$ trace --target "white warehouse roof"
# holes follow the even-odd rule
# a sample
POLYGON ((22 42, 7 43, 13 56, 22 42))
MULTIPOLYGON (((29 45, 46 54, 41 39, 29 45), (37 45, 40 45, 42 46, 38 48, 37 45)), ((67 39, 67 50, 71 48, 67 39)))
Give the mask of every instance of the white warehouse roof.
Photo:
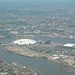
POLYGON ((27 39, 20 39, 12 42, 15 44, 22 45, 27 44, 25 45, 34 44, 37 42, 35 40, 27 39))
POLYGON ((66 47, 71 47, 75 45, 75 44, 72 44, 68 43, 63 45, 66 47))

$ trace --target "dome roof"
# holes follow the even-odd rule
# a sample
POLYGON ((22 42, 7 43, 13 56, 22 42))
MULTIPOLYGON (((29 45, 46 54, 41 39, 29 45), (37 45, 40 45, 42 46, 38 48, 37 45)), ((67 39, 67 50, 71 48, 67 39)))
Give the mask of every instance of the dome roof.
POLYGON ((25 45, 34 44, 37 42, 35 40, 27 39, 20 39, 15 41, 12 43, 22 45, 27 44, 25 45))

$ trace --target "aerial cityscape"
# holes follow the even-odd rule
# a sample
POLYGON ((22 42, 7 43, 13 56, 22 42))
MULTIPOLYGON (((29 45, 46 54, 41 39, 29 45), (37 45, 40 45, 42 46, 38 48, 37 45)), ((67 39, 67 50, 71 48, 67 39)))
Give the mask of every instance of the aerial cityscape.
POLYGON ((44 0, 34 0, 22 1, 18 0, 14 1, 15 0, 7 1, 9 0, 3 1, 1 0, 0 3, 0 75, 51 75, 75 75, 75 1, 73 0, 72 1, 68 0, 65 3, 65 0, 52 0, 48 1, 44 0))

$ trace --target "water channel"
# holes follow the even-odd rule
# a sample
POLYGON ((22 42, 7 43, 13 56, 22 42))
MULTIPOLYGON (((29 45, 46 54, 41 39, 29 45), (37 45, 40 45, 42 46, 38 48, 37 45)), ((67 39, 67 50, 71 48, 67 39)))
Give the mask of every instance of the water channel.
MULTIPOLYGON (((2 49, 1 47, 0 50, 0 60, 4 60, 10 62, 14 62, 14 61, 19 63, 20 64, 24 65, 36 70, 36 71, 42 75, 75 75, 75 72, 71 71, 73 72, 66 72, 62 66, 63 65, 61 65, 58 63, 54 61, 48 60, 43 60, 40 58, 31 58, 19 55, 15 53, 10 52, 2 49)), ((63 39, 63 40, 59 38, 55 39, 57 38, 53 39, 55 38, 44 38, 38 37, 35 39, 39 40, 39 38, 43 40, 48 39, 49 39, 56 42, 60 42, 67 43, 67 42, 71 43, 75 43, 75 40, 63 39), (63 41, 64 40, 66 41, 63 41)), ((7 38, 5 39, 0 39, 0 43, 1 42, 7 43, 5 42, 16 40, 11 38, 7 38)))

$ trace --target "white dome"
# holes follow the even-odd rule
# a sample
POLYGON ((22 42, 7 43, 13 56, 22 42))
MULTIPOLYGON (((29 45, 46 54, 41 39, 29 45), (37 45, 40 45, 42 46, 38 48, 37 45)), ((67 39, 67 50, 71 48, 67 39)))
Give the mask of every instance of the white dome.
POLYGON ((15 41, 12 43, 22 45, 27 44, 25 45, 34 44, 36 43, 36 41, 29 39, 20 39, 15 41))

